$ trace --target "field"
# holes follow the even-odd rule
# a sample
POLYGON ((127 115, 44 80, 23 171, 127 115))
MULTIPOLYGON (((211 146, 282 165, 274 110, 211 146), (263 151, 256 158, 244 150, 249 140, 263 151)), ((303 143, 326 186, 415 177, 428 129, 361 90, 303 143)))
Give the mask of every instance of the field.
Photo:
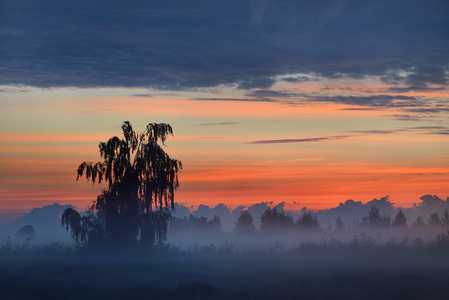
POLYGON ((380 247, 366 244, 339 243, 335 242, 304 244, 294 249, 284 250, 281 244, 273 244, 263 249, 238 249, 230 245, 221 247, 205 246, 183 250, 169 246, 142 253, 90 253, 83 250, 79 251, 56 245, 31 248, 2 248, 0 260, 0 294, 2 299, 446 299, 449 294, 449 256, 446 248, 430 247, 404 247, 399 244, 380 247))

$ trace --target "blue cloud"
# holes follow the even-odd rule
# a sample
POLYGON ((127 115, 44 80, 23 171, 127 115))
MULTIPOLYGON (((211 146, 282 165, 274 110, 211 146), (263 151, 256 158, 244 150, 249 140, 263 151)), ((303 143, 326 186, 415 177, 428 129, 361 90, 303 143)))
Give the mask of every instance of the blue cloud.
MULTIPOLYGON (((369 75, 379 75, 393 85, 404 84, 410 89, 423 89, 446 85, 449 62, 449 4, 446 0, 424 1, 336 1, 294 1, 290 0, 262 1, 189 1, 171 0, 139 1, 93 0, 67 1, 45 0, 3 0, 0 5, 0 85, 27 85, 41 87, 73 86, 78 87, 149 87, 174 90, 223 85, 234 85, 242 89, 269 88, 275 81, 274 76, 295 73, 314 73, 321 76, 334 78, 342 75, 359 78, 369 75), (403 76, 393 70, 406 70, 407 74, 403 76)), ((299 77, 287 77, 287 81, 303 80, 299 77)))

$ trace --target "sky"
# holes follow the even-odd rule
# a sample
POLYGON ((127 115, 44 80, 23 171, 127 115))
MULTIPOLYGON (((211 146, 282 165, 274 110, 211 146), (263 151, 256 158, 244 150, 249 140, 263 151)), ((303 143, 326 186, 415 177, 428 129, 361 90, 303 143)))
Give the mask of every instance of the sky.
POLYGON ((138 132, 151 122, 170 123, 175 135, 166 142, 167 153, 184 164, 175 201, 187 206, 224 204, 233 207, 261 202, 284 202, 289 209, 321 209, 334 207, 348 199, 365 202, 388 195, 396 206, 411 207, 423 194, 433 194, 445 199, 449 194, 449 1, 286 1, 282 0, 172 1, 109 1, 2 0, 0 8, 0 222, 10 221, 33 208, 54 203, 71 204, 83 210, 106 187, 76 180, 76 169, 82 161, 99 161, 98 143, 120 134, 122 121, 129 121, 138 132))

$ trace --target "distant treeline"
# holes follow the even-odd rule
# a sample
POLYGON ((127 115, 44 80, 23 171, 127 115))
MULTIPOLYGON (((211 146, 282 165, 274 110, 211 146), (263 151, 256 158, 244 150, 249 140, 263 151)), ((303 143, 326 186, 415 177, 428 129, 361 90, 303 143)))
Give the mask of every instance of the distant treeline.
MULTIPOLYGON (((338 215, 334 225, 329 223, 321 227, 317 215, 310 211, 305 211, 296 221, 291 214, 275 207, 266 209, 260 218, 260 227, 258 230, 254 223, 254 218, 251 213, 245 210, 241 211, 235 223, 233 231, 237 233, 271 232, 278 231, 309 230, 332 230, 341 231, 346 229, 371 228, 396 228, 400 229, 411 228, 449 228, 449 212, 447 208, 442 212, 433 212, 427 220, 419 216, 408 225, 408 220, 401 208, 394 216, 381 213, 379 208, 372 205, 367 215, 362 217, 361 220, 354 219, 352 225, 346 226, 338 215)), ((212 218, 190 214, 187 218, 172 217, 169 222, 169 230, 174 231, 192 230, 207 231, 214 231, 219 232, 223 230, 220 218, 216 215, 212 218)))

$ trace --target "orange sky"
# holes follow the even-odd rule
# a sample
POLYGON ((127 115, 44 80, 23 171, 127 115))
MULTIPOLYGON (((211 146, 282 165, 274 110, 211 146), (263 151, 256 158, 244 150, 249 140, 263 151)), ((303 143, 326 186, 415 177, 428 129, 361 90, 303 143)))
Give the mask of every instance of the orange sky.
MULTIPOLYGON (((166 122, 173 126, 176 137, 168 139, 166 150, 171 156, 183 161, 184 169, 180 175, 180 188, 174 200, 189 206, 225 204, 232 207, 260 202, 286 202, 293 208, 323 209, 335 206, 348 199, 364 202, 387 195, 399 206, 411 206, 424 194, 436 194, 443 198, 449 197, 449 134, 443 134, 449 125, 447 113, 435 114, 420 114, 393 107, 364 107, 328 101, 306 101, 299 96, 259 101, 232 88, 223 88, 218 94, 205 91, 178 92, 167 95, 162 92, 148 97, 132 97, 136 90, 118 89, 62 89, 46 90, 34 89, 25 93, 4 93, 0 132, 0 213, 4 220, 35 207, 53 203, 72 204, 82 209, 92 202, 101 191, 101 186, 93 186, 83 180, 76 182, 76 168, 83 161, 99 160, 98 143, 121 133, 120 127, 123 121, 129 120, 138 131, 151 122, 166 122), (399 120, 397 115, 409 115, 409 120, 399 120)), ((385 88, 371 79, 364 82, 313 82, 308 85, 295 86, 279 84, 271 89, 287 92, 301 89, 309 95, 319 94, 328 97, 341 95, 343 87, 352 86, 361 90, 385 88)), ((447 100, 447 93, 429 94, 420 93, 420 97, 429 97, 430 101, 447 100)))

